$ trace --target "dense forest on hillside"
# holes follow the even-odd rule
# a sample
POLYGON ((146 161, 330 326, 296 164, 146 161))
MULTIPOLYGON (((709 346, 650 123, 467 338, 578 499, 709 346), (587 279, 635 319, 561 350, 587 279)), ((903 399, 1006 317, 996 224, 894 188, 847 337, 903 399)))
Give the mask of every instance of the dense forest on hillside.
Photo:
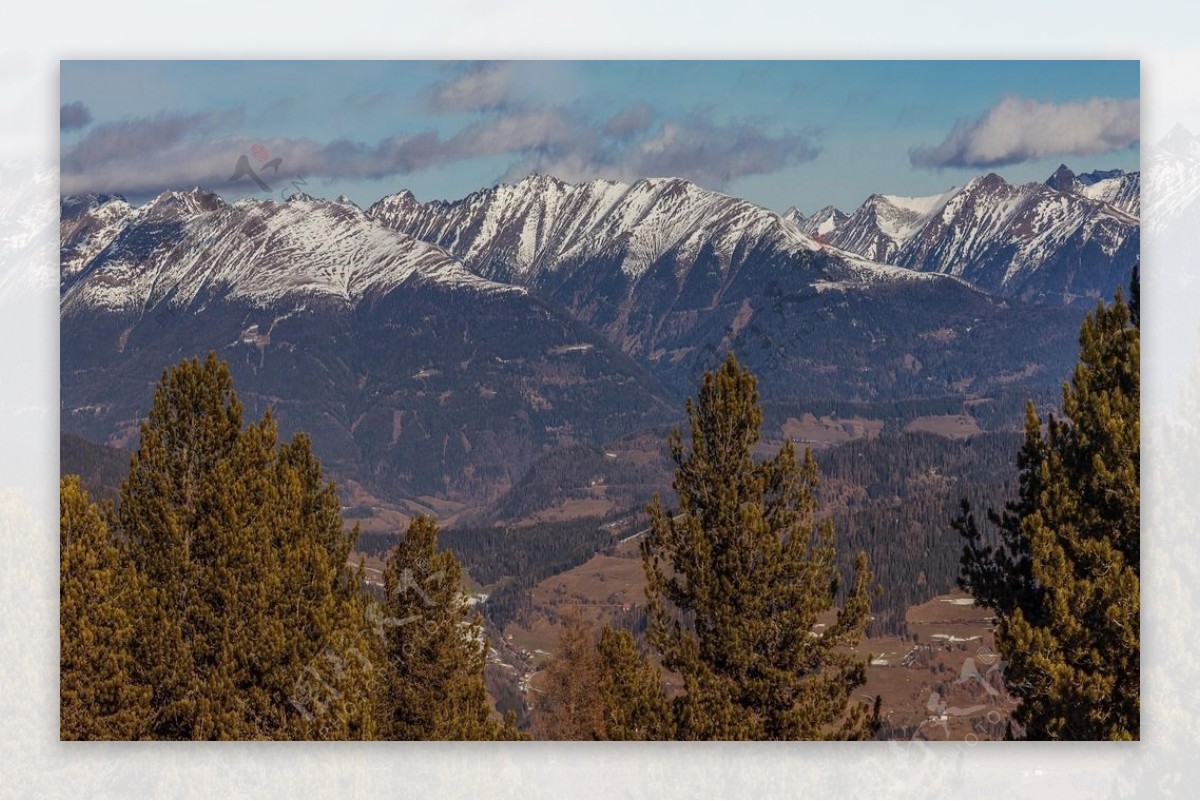
MULTIPOLYGON (((902 633, 905 609, 952 588, 957 577, 960 543, 949 525, 964 495, 997 508, 1014 493, 1013 463, 1022 435, 1009 431, 987 432, 961 441, 927 433, 901 431, 904 424, 922 415, 955 413, 962 407, 949 399, 887 404, 831 404, 829 409, 814 407, 820 414, 888 420, 883 434, 815 451, 823 477, 819 492, 823 513, 831 517, 845 554, 866 550, 884 592, 872 601, 871 634, 902 633)), ((485 586, 498 583, 484 608, 490 620, 500 628, 529 608, 528 590, 549 576, 578 566, 645 523, 644 507, 655 491, 661 491, 666 502, 674 501, 662 438, 647 434, 620 442, 620 459, 606 448, 579 446, 554 451, 539 459, 487 515, 489 521, 520 521, 550 506, 594 496, 599 485, 614 509, 607 515, 525 524, 474 525, 442 531, 441 542, 455 553, 471 576, 485 586)), ((116 500, 116 489, 128 468, 129 454, 64 432, 61 442, 63 472, 81 475, 84 488, 97 500, 116 500)), ((357 550, 382 557, 398 540, 398 532, 360 534, 357 550)), ((1008 397, 973 409, 1007 410, 1008 397)), ((848 556, 838 564, 844 574, 853 567, 848 556)), ((768 406, 763 417, 769 422, 772 407, 768 406)))
MULTIPOLYGON (((958 575, 961 541, 950 525, 964 495, 998 507, 1014 493, 1014 458, 1022 437, 1014 432, 988 432, 961 441, 927 433, 900 433, 856 440, 814 453, 823 477, 818 492, 823 516, 831 517, 842 556, 838 565, 844 576, 851 572, 854 552, 866 551, 883 592, 872 600, 871 634, 903 633, 905 609, 953 588, 958 575)), ((530 525, 478 526, 446 530, 441 536, 477 582, 488 586, 500 581, 483 609, 499 629, 529 609, 529 589, 548 577, 576 567, 646 525, 643 505, 604 518, 592 517, 530 525)), ((571 497, 597 476, 611 480, 625 469, 598 449, 577 448, 541 460, 519 484, 522 489, 508 507, 525 516, 560 498, 571 497)), ((392 536, 362 536, 359 549, 380 554, 396 541, 392 536)), ((656 474, 647 467, 628 472, 646 483, 656 474)), ((652 484, 632 482, 648 498, 656 488, 652 484)), ((665 501, 673 502, 673 493, 660 485, 665 501)))

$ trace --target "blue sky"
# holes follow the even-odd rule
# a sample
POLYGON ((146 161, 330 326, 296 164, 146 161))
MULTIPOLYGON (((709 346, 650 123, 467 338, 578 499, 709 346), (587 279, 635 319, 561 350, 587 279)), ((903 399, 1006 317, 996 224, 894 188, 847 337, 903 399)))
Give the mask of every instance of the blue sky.
POLYGON ((166 189, 202 185, 228 198, 269 195, 247 176, 230 182, 241 154, 274 194, 286 193, 298 175, 311 195, 347 195, 363 206, 406 187, 423 200, 457 198, 479 188, 540 171, 573 180, 678 175, 781 211, 794 204, 807 214, 828 203, 851 211, 871 193, 930 195, 991 170, 1013 181, 1044 180, 1061 161, 1078 170, 1139 167, 1139 64, 1135 61, 854 62, 737 61, 501 62, 63 61, 61 68, 61 158, 63 191, 119 193, 138 201, 166 189))

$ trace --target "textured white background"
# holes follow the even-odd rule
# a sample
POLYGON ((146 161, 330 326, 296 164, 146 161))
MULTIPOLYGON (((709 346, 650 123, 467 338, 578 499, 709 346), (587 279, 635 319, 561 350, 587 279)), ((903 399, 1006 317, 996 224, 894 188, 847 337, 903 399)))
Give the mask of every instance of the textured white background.
MULTIPOLYGON (((1200 210, 1188 208, 1155 230, 1152 212, 1161 184, 1144 176, 1144 386, 1143 742, 1136 744, 510 744, 62 744, 57 740, 57 456, 58 450, 57 183, 36 176, 56 169, 59 58, 1129 58, 1142 59, 1144 163, 1154 144, 1177 121, 1200 131, 1200 59, 1195 12, 1181 3, 1090 2, 1086 4, 919 2, 614 2, 304 2, 261 4, 207 1, 201 4, 29 2, 5 6, 0 23, 0 794, 6 796, 235 797, 420 796, 562 797, 659 796, 674 797, 1185 796, 1200 794, 1200 760, 1196 759, 1200 674, 1195 654, 1200 594, 1196 488, 1200 475, 1200 353, 1196 352, 1200 302, 1200 210)), ((1185 177, 1183 186, 1200 195, 1200 177, 1185 177)))

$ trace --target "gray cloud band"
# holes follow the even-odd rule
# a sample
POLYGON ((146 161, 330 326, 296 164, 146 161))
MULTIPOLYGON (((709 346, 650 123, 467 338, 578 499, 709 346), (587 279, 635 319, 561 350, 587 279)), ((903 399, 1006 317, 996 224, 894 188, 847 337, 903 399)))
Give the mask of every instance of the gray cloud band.
POLYGON ((66 194, 89 192, 140 194, 191 185, 219 186, 227 181, 230 162, 259 140, 274 153, 285 153, 290 166, 303 175, 332 179, 381 179, 455 162, 484 157, 510 155, 515 159, 501 179, 515 179, 539 170, 567 180, 612 179, 671 175, 719 188, 739 176, 772 172, 816 157, 819 152, 815 130, 772 134, 746 122, 717 123, 701 113, 654 124, 653 112, 642 106, 629 106, 600 124, 582 114, 559 108, 514 108, 490 112, 448 137, 432 131, 388 137, 373 145, 343 139, 323 144, 306 138, 253 139, 224 133, 242 121, 241 108, 188 115, 172 114, 96 125, 62 157, 62 191, 66 194))

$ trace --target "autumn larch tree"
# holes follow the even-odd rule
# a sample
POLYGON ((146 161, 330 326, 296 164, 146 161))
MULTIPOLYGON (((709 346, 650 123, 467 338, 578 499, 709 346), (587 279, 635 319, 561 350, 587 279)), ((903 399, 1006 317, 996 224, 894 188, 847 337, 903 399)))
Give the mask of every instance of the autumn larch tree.
POLYGON ((595 629, 592 623, 583 619, 577 610, 570 610, 563 615, 560 626, 558 652, 543 673, 534 710, 534 734, 540 740, 606 740, 604 699, 601 693, 601 667, 595 629))

